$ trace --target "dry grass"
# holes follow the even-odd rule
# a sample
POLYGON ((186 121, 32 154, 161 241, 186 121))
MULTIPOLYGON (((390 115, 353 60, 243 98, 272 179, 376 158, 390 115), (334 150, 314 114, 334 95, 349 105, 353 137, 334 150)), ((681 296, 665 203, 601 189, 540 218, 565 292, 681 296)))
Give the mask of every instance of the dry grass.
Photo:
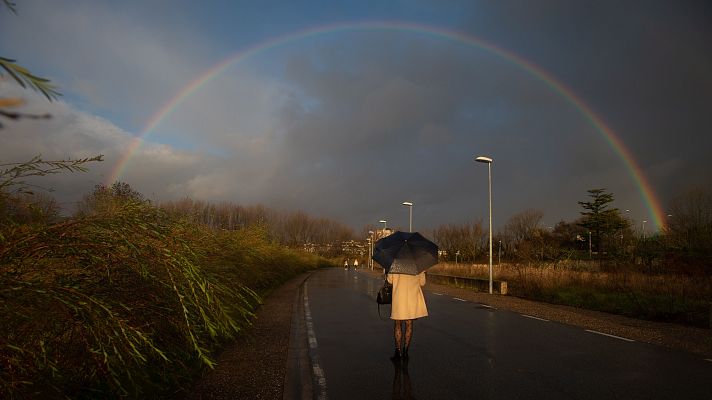
MULTIPOLYGON (((693 276, 678 274, 650 274, 630 269, 614 272, 598 272, 596 262, 579 261, 568 264, 544 265, 505 264, 493 266, 493 279, 507 281, 510 294, 515 296, 620 314, 647 319, 672 322, 707 327, 709 323, 709 308, 712 301, 712 276, 693 276)), ((430 272, 469 277, 488 278, 488 264, 460 265, 441 263, 431 269, 430 272)))

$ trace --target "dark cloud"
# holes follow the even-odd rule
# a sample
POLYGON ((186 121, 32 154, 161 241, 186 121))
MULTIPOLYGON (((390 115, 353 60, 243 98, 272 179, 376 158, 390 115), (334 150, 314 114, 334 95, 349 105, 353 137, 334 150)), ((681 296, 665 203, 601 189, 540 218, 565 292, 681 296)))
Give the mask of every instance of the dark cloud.
MULTIPOLYGON (((339 216, 356 226, 378 220, 380 214, 399 213, 399 203, 409 198, 417 203, 421 225, 432 226, 444 221, 471 220, 482 216, 482 202, 486 200, 486 173, 482 165, 472 161, 475 154, 493 155, 499 210, 496 214, 500 221, 519 210, 530 207, 545 208, 557 218, 569 217, 577 205, 570 190, 566 192, 567 205, 549 199, 569 177, 591 172, 589 161, 616 162, 602 137, 572 105, 535 76, 499 57, 468 45, 427 39, 406 34, 384 34, 383 41, 374 33, 352 35, 338 40, 350 48, 351 56, 317 48, 302 52, 287 61, 287 77, 293 89, 296 104, 288 107, 281 118, 288 133, 285 143, 289 155, 283 162, 278 186, 289 192, 295 184, 299 186, 293 193, 315 193, 318 198, 332 200, 314 207, 339 216), (373 48, 372 42, 389 44, 373 48), (301 109, 298 104, 311 104, 301 109)), ((585 194, 586 186, 577 186, 578 195, 585 194)), ((594 164, 596 171, 607 173, 604 169, 594 164)))
MULTIPOLYGON (((526 69, 481 48, 416 32, 353 30, 304 38, 269 49, 225 71, 180 104, 147 138, 149 142, 134 156, 122 178, 148 195, 163 199, 187 196, 295 209, 341 220, 357 228, 386 217, 390 226, 406 226, 408 210, 399 204, 406 199, 415 202, 415 227, 487 218, 487 166, 473 162, 474 155, 492 155, 495 226, 501 226, 512 215, 529 207, 544 210, 546 224, 576 217, 587 189, 604 186, 616 195, 618 207, 631 209, 634 219, 651 219, 635 180, 604 134, 568 99, 526 69)), ((520 1, 420 2, 371 9, 355 6, 339 12, 339 18, 399 19, 438 26, 481 37, 540 66, 569 88, 609 125, 631 153, 664 204, 687 186, 711 180, 712 112, 712 8, 706 2, 520 1)), ((68 176, 52 178, 60 196, 69 201, 105 177, 135 132, 182 87, 219 60, 255 42, 283 34, 282 26, 306 27, 333 23, 334 14, 319 14, 317 4, 293 16, 282 9, 275 16, 280 24, 253 18, 270 12, 256 6, 232 17, 206 3, 193 20, 189 9, 178 4, 170 13, 142 16, 142 6, 129 3, 119 8, 89 1, 78 8, 28 2, 21 10, 28 17, 3 20, 0 44, 31 65, 49 65, 68 95, 68 105, 47 106, 57 116, 51 121, 24 122, 4 131, 9 141, 0 152, 2 161, 39 153, 56 156, 105 153, 108 160, 80 181, 68 176), (29 24, 37 27, 32 37, 17 36, 29 24)), ((160 10, 159 3, 151 3, 150 10, 160 10)))

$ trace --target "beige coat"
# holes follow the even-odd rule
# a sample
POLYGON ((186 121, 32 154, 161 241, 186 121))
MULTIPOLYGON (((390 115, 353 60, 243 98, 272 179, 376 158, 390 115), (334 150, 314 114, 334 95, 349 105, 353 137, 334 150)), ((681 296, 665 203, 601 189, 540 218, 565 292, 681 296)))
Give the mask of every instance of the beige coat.
POLYGON ((428 315, 427 309, 421 286, 425 285, 426 281, 425 272, 415 276, 403 274, 388 274, 387 277, 388 282, 393 284, 392 304, 391 319, 398 320, 406 320, 424 317, 428 315))

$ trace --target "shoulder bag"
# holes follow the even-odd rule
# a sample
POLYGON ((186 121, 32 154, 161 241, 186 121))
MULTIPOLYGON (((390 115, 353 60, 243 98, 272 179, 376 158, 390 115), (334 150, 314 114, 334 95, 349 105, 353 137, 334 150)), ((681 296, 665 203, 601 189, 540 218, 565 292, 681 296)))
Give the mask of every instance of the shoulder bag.
POLYGON ((388 282, 387 279, 384 279, 384 283, 377 295, 376 300, 378 304, 378 308, 379 318, 383 319, 380 312, 380 305, 385 304, 392 304, 392 295, 393 285, 388 282))

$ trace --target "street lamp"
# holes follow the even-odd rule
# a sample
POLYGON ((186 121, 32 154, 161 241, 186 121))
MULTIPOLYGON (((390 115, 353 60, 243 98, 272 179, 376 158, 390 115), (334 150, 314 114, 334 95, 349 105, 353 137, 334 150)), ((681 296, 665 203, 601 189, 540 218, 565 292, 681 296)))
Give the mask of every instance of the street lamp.
MULTIPOLYGON (((625 228, 622 228, 621 231, 621 242, 622 250, 625 251, 624 244, 624 240, 625 228)), ((625 223, 626 221, 625 226, 627 227, 629 226, 628 223, 630 220, 629 218, 625 217, 624 216, 625 223)), ((625 209, 626 214, 627 213, 629 213, 632 211, 629 209, 625 209)))
POLYGON ((493 292, 492 269, 492 197, 491 180, 491 166, 493 159, 489 157, 481 156, 475 158, 476 162, 486 163, 488 166, 489 207, 489 293, 492 294, 493 292))
POLYGON ((402 205, 409 207, 409 232, 412 232, 412 213, 413 205, 415 205, 411 202, 406 202, 408 201, 404 202, 403 201, 402 205))
POLYGON ((382 237, 385 237, 385 233, 387 224, 387 221, 385 220, 380 220, 379 223, 383 223, 384 224, 382 233, 382 237))
POLYGON ((643 220, 642 223, 642 236, 644 240, 646 239, 645 224, 647 221, 648 220, 643 220))

